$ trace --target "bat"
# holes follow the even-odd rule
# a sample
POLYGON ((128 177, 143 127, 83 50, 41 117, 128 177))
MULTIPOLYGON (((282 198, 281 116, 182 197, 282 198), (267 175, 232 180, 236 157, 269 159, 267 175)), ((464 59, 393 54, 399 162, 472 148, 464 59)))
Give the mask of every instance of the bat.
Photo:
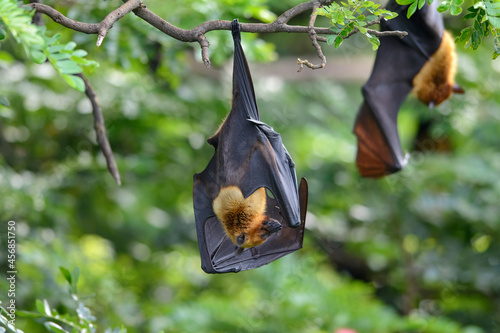
POLYGON ((298 190, 294 163, 282 142, 280 135, 269 126, 261 121, 249 68, 241 44, 240 26, 237 19, 231 25, 234 47, 233 82, 233 98, 230 112, 214 135, 206 141, 216 149, 207 167, 200 173, 195 174, 193 178, 193 201, 200 255, 203 270, 208 273, 218 273, 235 272, 256 268, 271 262, 302 247, 308 196, 307 182, 303 177, 298 190))
POLYGON ((408 19, 406 15, 408 6, 400 6, 394 0, 390 0, 386 8, 399 14, 396 18, 381 21, 381 31, 407 31, 408 35, 403 38, 389 36, 381 38, 371 76, 362 89, 364 100, 358 112, 354 127, 354 132, 358 140, 356 163, 360 174, 364 177, 377 178, 400 171, 407 163, 409 155, 403 154, 397 127, 397 117, 400 107, 412 89, 417 98, 432 108, 450 97, 452 92, 463 93, 462 89, 454 81, 456 70, 456 56, 454 42, 449 33, 445 31, 441 14, 437 10, 437 1, 418 10, 408 19))

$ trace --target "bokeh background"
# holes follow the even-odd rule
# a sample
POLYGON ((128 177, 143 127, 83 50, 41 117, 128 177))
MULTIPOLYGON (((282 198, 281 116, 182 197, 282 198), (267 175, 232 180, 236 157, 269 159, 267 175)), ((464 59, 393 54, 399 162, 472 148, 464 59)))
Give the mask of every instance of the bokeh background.
MULTIPOLYGON (((236 274, 208 275, 201 271, 192 204, 192 175, 203 170, 214 152, 205 140, 214 133, 229 110, 231 98, 232 39, 228 31, 207 33, 213 66, 208 70, 200 63, 199 46, 175 41, 130 14, 115 24, 99 49, 95 47, 96 36, 72 32, 45 18, 49 33, 61 32, 64 43, 73 40, 101 65, 87 76, 96 90, 104 112, 108 134, 124 185, 118 186, 107 172, 105 161, 96 143, 90 104, 85 95, 68 87, 49 64, 33 64, 18 45, 7 40, 0 45, 0 95, 8 97, 11 107, 0 107, 0 284, 2 307, 7 301, 6 221, 15 221, 17 237, 16 327, 26 332, 46 332, 50 321, 69 331, 91 326, 99 332, 305 332, 332 332, 345 327, 361 332, 500 332, 500 92, 500 60, 491 60, 492 42, 487 40, 475 53, 457 44, 459 55, 458 81, 467 94, 456 95, 432 111, 410 96, 402 107, 398 122, 404 149, 412 154, 409 164, 401 173, 379 180, 361 179, 355 167, 356 140, 351 128, 362 99, 360 89, 370 72, 375 54, 369 43, 358 35, 349 39, 338 49, 324 45, 328 66, 322 70, 297 72, 296 57, 319 63, 307 35, 291 34, 257 35, 243 33, 243 46, 249 59, 262 119, 282 135, 283 141, 295 162, 298 176, 309 179, 309 204, 304 249, 261 268, 236 274)), ((147 6, 162 17, 186 29, 208 20, 240 18, 242 22, 268 21, 299 1, 186 0, 163 1, 149 0, 147 6)), ((76 20, 96 23, 121 2, 117 1, 49 1, 43 1, 76 20)), ((466 23, 456 17, 445 17, 445 25, 456 36, 466 23)), ((308 14, 295 19, 292 23, 307 24, 308 14)))

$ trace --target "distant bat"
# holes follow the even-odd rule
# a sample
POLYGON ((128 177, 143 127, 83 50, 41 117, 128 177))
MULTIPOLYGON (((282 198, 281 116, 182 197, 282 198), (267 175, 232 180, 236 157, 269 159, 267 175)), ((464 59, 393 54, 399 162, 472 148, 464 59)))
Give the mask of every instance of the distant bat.
POLYGON ((280 135, 265 123, 261 122, 249 69, 241 44, 240 27, 238 21, 234 20, 231 26, 235 49, 233 73, 233 97, 231 111, 215 134, 208 141, 215 149, 215 153, 205 170, 194 175, 193 198, 198 240, 203 270, 208 273, 236 272, 261 266, 301 248, 303 239, 308 192, 306 179, 302 179, 300 189, 298 191, 294 163, 282 143, 280 135))
POLYGON ((399 14, 395 19, 381 21, 381 31, 407 31, 408 35, 402 38, 394 36, 382 37, 370 78, 362 89, 364 101, 355 120, 354 132, 358 138, 358 148, 356 163, 360 173, 364 177, 378 178, 401 170, 407 162, 408 154, 403 155, 397 127, 397 115, 403 102, 412 89, 418 99, 433 108, 451 96, 452 92, 463 93, 463 91, 454 81, 456 70, 456 58, 455 47, 452 37, 444 29, 442 15, 436 10, 437 0, 430 6, 426 4, 408 19, 407 14, 408 6, 400 6, 394 0, 390 0, 386 8, 399 14))

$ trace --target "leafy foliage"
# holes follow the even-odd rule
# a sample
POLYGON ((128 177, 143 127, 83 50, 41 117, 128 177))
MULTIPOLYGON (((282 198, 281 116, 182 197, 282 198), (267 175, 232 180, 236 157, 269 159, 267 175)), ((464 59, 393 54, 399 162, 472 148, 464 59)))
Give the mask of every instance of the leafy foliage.
POLYGON ((372 46, 373 51, 379 48, 380 42, 377 37, 370 34, 366 27, 369 23, 382 17, 388 19, 396 17, 397 14, 384 9, 380 9, 381 5, 368 0, 349 0, 345 2, 338 3, 334 2, 330 5, 317 9, 316 14, 327 17, 331 19, 332 29, 337 35, 327 36, 327 42, 330 46, 333 43, 336 49, 343 43, 344 38, 357 31, 363 34, 368 40, 372 46))
MULTIPOLYGON (((83 93, 85 89, 83 79, 74 75, 83 72, 82 66, 87 66, 92 69, 98 66, 97 62, 85 59, 87 52, 81 49, 74 50, 76 46, 75 42, 71 41, 65 44, 59 42, 61 35, 57 34, 50 38, 45 35, 46 28, 34 26, 31 22, 34 12, 29 12, 22 8, 18 7, 17 1, 13 0, 0 0, 0 28, 3 27, 6 31, 12 35, 16 42, 22 45, 25 51, 36 63, 40 64, 44 63, 48 59, 64 80, 73 88, 83 93)), ((1 28, 0 33, 0 37, 5 36, 1 31, 5 31, 1 28)))
POLYGON ((470 19, 474 22, 472 26, 467 27, 462 30, 460 35, 456 41, 465 42, 465 47, 475 50, 479 47, 483 39, 491 34, 494 38, 494 51, 491 59, 496 59, 500 54, 500 44, 499 40, 500 36, 500 2, 496 1, 487 0, 483 1, 475 1, 474 5, 467 9, 469 13, 461 19, 466 20, 470 19))
MULTIPOLYGON (((23 311, 17 312, 21 317, 37 319, 43 320, 43 324, 48 332, 59 333, 96 333, 98 330, 94 323, 96 319, 89 308, 81 301, 77 293, 77 287, 79 275, 79 269, 75 268, 72 273, 64 267, 60 267, 61 273, 69 284, 69 291, 74 302, 74 313, 67 313, 61 314, 56 309, 52 309, 47 300, 36 300, 36 308, 37 312, 23 311)), ((119 328, 109 328, 104 331, 106 333, 127 333, 127 330, 123 327, 119 328)))
MULTIPOLYGON (((468 13, 463 16, 461 20, 473 20, 473 24, 461 30, 460 36, 456 38, 456 42, 464 42, 466 48, 477 49, 485 37, 492 35, 494 39, 494 47, 492 59, 496 59, 500 54, 500 2, 493 0, 474 0, 473 5, 467 8, 468 13)), ((449 11, 451 15, 458 16, 463 12, 464 0, 443 0, 438 7, 439 12, 444 12, 449 11)), ((410 5, 407 14, 408 18, 412 16, 416 10, 422 8, 426 0, 396 0, 399 5, 410 5)), ((432 0, 427 0, 429 4, 433 2, 432 0)))
MULTIPOLYGON (((407 13, 407 18, 409 18, 414 14, 418 7, 419 10, 425 5, 426 1, 430 4, 434 1, 433 0, 396 0, 397 3, 401 5, 409 5, 407 13)), ((462 0, 453 0, 456 1, 464 1, 462 0)), ((445 0, 443 1, 447 1, 449 0, 445 0)))

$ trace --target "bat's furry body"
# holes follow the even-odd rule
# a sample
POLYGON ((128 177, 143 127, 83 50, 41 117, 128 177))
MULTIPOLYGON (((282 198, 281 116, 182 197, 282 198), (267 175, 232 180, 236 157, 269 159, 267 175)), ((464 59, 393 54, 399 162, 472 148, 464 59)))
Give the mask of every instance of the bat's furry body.
POLYGON ((275 220, 270 219, 266 214, 267 199, 266 201, 266 190, 262 187, 258 189, 247 198, 244 197, 240 189, 236 186, 229 186, 221 189, 213 204, 213 208, 216 215, 219 220, 223 225, 226 233, 235 245, 247 248, 257 246, 263 243, 272 232, 276 232, 281 229, 281 225, 275 220), (276 221, 274 224, 275 229, 268 229, 269 221, 276 221), (243 244, 239 244, 238 240, 243 241, 243 244))
POLYGON ((456 70, 456 57, 454 44, 452 38, 444 29, 442 16, 437 10, 437 1, 430 5, 425 5, 408 19, 406 14, 408 6, 399 6, 395 0, 390 0, 385 8, 398 13, 396 18, 381 22, 381 31, 392 31, 396 30, 407 31, 408 35, 403 38, 395 37, 382 37, 371 75, 362 90, 364 100, 357 115, 354 131, 358 139, 358 147, 356 163, 362 177, 378 178, 399 171, 406 165, 409 155, 403 154, 397 126, 397 118, 400 107, 412 89, 417 98, 431 107, 440 104, 454 92, 464 92, 453 83, 456 70))
POLYGON ((427 105, 431 104, 437 106, 450 97, 455 88, 455 77, 457 65, 457 60, 454 41, 448 32, 444 31, 440 47, 438 49, 425 64, 417 75, 413 79, 414 92, 417 98, 427 105))

